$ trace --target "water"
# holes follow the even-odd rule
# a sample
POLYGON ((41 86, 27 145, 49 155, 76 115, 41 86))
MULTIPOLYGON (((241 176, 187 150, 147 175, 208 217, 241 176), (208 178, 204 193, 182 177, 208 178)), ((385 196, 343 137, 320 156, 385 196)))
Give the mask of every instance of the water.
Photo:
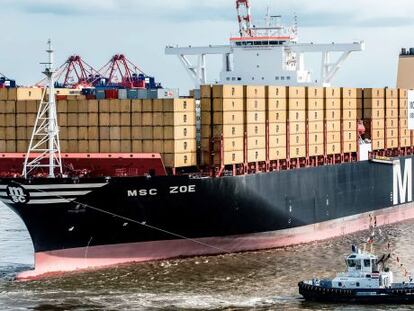
MULTIPOLYGON (((122 267, 31 282, 15 282, 11 279, 17 272, 30 268, 33 264, 33 250, 29 236, 20 220, 5 207, 0 206, 0 310, 36 310, 40 311, 53 310, 59 311, 66 310, 227 310, 390 310, 388 306, 360 306, 330 305, 303 302, 297 291, 297 281, 316 277, 333 277, 336 271, 343 269, 343 257, 348 254, 351 243, 359 243, 367 239, 368 231, 323 242, 278 250, 212 257, 203 257, 181 260, 173 260, 122 267)), ((378 236, 377 250, 384 249, 389 240, 410 272, 414 270, 414 245, 411 239, 414 229, 414 221, 382 228, 382 236, 378 236)), ((399 306, 392 309, 405 310, 414 310, 414 306, 399 306)), ((398 272, 395 264, 391 267, 398 272)))

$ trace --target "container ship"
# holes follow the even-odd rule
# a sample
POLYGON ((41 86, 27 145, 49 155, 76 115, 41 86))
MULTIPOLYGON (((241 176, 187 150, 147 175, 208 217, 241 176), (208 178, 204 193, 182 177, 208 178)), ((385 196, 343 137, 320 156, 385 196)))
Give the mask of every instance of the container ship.
MULTIPOLYGON (((230 39, 230 45, 199 47, 167 47, 165 53, 178 56, 196 85, 190 96, 178 97, 177 91, 163 88, 143 72, 128 72, 115 83, 106 75, 88 69, 79 57, 71 57, 65 65, 67 72, 83 67, 74 88, 67 88, 68 79, 57 84, 57 71, 53 67, 53 46, 48 47, 50 58, 45 70, 47 86, 35 88, 17 88, 5 78, 0 91, 0 200, 20 216, 29 231, 35 249, 35 269, 18 275, 18 279, 31 279, 61 272, 74 271, 120 264, 189 256, 209 255, 275 248, 325 239, 414 217, 412 173, 413 133, 409 128, 409 110, 412 105, 412 75, 407 72, 408 65, 400 66, 401 88, 349 88, 328 86, 350 52, 364 50, 363 42, 344 44, 306 44, 297 42, 297 26, 287 27, 281 25, 279 17, 266 16, 265 27, 253 26, 248 0, 237 0, 239 33, 230 39), (206 79, 206 57, 210 54, 223 54, 223 68, 219 83, 210 86, 206 79), (305 67, 304 54, 322 53, 321 77, 315 79, 305 67), (331 62, 332 53, 340 53, 337 62, 331 62), (197 56, 199 66, 192 66, 190 59, 197 56)), ((414 64, 414 49, 401 52, 401 62, 414 64)), ((124 55, 112 57, 111 64, 119 63, 128 64, 124 55)))

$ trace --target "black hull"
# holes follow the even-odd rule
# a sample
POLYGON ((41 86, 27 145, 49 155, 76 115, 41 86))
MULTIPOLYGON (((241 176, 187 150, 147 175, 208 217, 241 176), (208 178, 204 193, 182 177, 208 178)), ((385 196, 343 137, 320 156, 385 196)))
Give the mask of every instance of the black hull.
POLYGON ((414 289, 369 289, 344 289, 324 288, 317 286, 308 285, 301 282, 298 284, 299 288, 299 293, 303 296, 305 300, 309 301, 325 303, 368 304, 414 304, 414 289))
MULTIPOLYGON (((0 181, 2 186, 0 198, 22 218, 31 235, 36 253, 100 246, 174 241, 183 236, 194 239, 219 238, 247 236, 281 232, 303 228, 312 228, 314 238, 318 240, 318 229, 312 225, 340 220, 393 207, 398 209, 401 203, 407 203, 400 195, 395 202, 394 186, 396 182, 411 187, 406 189, 408 200, 413 183, 396 180, 395 165, 366 162, 345 164, 232 177, 195 179, 186 176, 140 177, 100 179, 60 179, 56 180, 42 179, 35 180, 5 179, 0 181), (14 191, 14 198, 9 194, 14 191)), ((251 246, 238 247, 231 245, 228 249, 232 251, 262 249, 280 245, 269 243, 262 244, 251 242, 251 246)), ((406 162, 410 181, 412 174, 411 158, 401 158, 400 176, 404 177, 406 162)), ((290 234, 290 239, 283 245, 301 243, 290 234)), ((411 217, 408 212, 396 221, 411 217)), ((395 220, 387 218, 383 223, 389 223, 395 220)), ((180 256, 193 255, 183 251, 180 256)), ((338 231, 345 228, 332 228, 338 231)))

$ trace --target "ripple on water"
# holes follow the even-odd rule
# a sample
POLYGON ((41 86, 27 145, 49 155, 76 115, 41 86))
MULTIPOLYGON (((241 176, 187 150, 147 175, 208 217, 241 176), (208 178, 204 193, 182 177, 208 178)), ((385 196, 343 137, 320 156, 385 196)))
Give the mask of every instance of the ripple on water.
MULTIPOLYGON (((335 272, 344 268, 344 256, 349 252, 351 244, 366 241, 369 233, 363 232, 327 241, 277 250, 186 259, 170 260, 119 267, 80 274, 69 274, 65 276, 30 282, 14 282, 10 281, 17 272, 31 268, 31 244, 26 232, 18 228, 23 225, 18 221, 13 220, 13 215, 6 211, 8 223, 0 222, 0 301, 0 310, 168 310, 323 310, 390 310, 385 306, 362 306, 327 305, 304 302, 297 294, 297 281, 314 277, 332 277, 335 272), (9 259, 18 253, 16 261, 9 259)), ((376 250, 380 253, 390 243, 410 271, 414 271, 414 249, 411 242, 414 225, 414 221, 386 227, 378 232, 376 250)), ((411 306, 400 306, 398 310, 414 310, 411 306)), ((5 210, 0 207, 0 219, 5 210)), ((392 267, 397 271, 395 263, 392 267)), ((397 273, 397 279, 402 274, 397 273)))

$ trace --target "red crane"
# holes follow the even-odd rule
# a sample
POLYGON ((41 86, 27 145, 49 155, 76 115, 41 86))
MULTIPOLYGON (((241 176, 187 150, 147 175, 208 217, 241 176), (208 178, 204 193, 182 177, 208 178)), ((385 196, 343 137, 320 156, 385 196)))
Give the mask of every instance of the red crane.
MULTIPOLYGON (((78 55, 73 55, 68 58, 66 62, 56 70, 55 77, 57 87, 66 88, 83 88, 92 87, 97 79, 98 81, 100 77, 98 71, 88 64, 78 55)), ((36 85, 41 86, 45 85, 46 79, 43 79, 36 85)))
POLYGON ((108 86, 114 86, 126 88, 145 88, 147 83, 149 83, 148 79, 153 79, 144 73, 139 67, 134 64, 123 54, 115 54, 111 59, 111 60, 100 69, 99 72, 102 78, 106 80, 105 85, 108 86))

